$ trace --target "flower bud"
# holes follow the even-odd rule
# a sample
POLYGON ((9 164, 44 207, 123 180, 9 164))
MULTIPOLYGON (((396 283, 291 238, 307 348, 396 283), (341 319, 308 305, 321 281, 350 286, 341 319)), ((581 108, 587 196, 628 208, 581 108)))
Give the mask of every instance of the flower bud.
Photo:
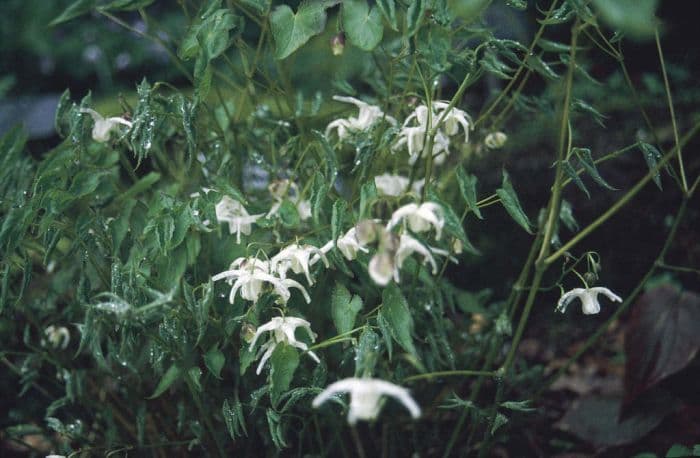
POLYGON ((490 149, 498 149, 504 146, 504 145, 507 140, 507 135, 502 132, 498 131, 494 132, 488 134, 484 140, 484 144, 490 149))
POLYGON ((332 37, 330 41, 331 51, 334 56, 339 56, 343 54, 345 45, 345 36, 344 32, 340 32, 332 37))

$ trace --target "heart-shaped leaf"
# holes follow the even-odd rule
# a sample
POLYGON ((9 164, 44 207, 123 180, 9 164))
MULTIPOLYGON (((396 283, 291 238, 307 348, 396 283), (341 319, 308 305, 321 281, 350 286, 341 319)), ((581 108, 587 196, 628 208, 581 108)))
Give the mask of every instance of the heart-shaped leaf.
POLYGON ((382 14, 377 7, 370 8, 365 0, 345 0, 343 3, 343 10, 342 14, 343 26, 348 38, 352 44, 364 50, 369 51, 373 50, 379 43, 383 36, 383 31, 382 14))
POLYGON ((338 0, 317 0, 304 2, 300 5, 296 13, 287 5, 280 5, 270 15, 271 30, 275 43, 275 58, 280 59, 286 58, 303 45, 312 37, 322 32, 326 23, 326 9, 336 4, 338 0))
POLYGON ((641 296, 634 309, 625 336, 625 345, 626 361, 624 385, 625 389, 625 405, 628 405, 642 394, 669 376, 685 368, 697 354, 700 347, 700 295, 689 291, 682 291, 675 287, 667 284, 663 284, 648 291, 641 296))

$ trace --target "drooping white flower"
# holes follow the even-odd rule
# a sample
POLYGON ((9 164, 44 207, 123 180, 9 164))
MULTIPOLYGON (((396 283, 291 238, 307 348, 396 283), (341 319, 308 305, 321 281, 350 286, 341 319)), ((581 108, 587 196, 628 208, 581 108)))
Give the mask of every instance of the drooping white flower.
POLYGON ((387 230, 390 230, 402 221, 405 221, 412 232, 422 232, 429 231, 432 226, 435 230, 436 234, 436 240, 440 239, 443 226, 445 222, 442 207, 438 204, 431 202, 425 202, 419 205, 413 203, 407 204, 397 209, 393 214, 387 226, 387 230))
POLYGON ((304 273, 309 285, 313 285, 313 280, 310 275, 309 268, 312 255, 320 256, 327 268, 329 265, 328 261, 323 252, 317 247, 310 245, 299 245, 295 243, 288 246, 283 249, 270 260, 271 271, 278 274, 281 279, 285 279, 287 270, 291 269, 296 274, 304 273))
POLYGON ((582 310, 583 314, 597 314, 600 310, 600 306, 597 295, 602 294, 606 296, 613 302, 622 302, 622 299, 607 288, 603 287, 594 287, 592 288, 575 288, 567 292, 560 297, 557 306, 557 310, 563 313, 565 312, 567 307, 575 298, 580 298, 582 305, 582 310))
POLYGON ((368 268, 370 276, 374 282, 381 286, 386 286, 393 277, 395 283, 400 283, 400 271, 405 260, 414 253, 417 253, 423 257, 423 264, 430 264, 433 275, 437 273, 437 264, 433 255, 449 256, 447 251, 433 247, 427 247, 408 234, 405 233, 400 236, 398 246, 394 252, 387 250, 376 254, 370 261, 368 268))
POLYGON ((449 111, 445 112, 449 106, 449 102, 441 101, 433 101, 433 107, 435 111, 435 122, 439 122, 442 117, 441 127, 447 135, 451 137, 459 133, 459 127, 461 126, 464 136, 464 143, 468 142, 469 136, 469 132, 472 128, 472 123, 468 114, 464 111, 453 106, 449 111))
POLYGON ((345 258, 350 261, 356 259, 358 251, 367 253, 369 250, 359 242, 356 232, 356 229, 353 225, 343 236, 338 238, 336 245, 345 258))
POLYGON ((376 254, 371 258, 367 268, 370 276, 375 283, 380 286, 386 286, 391 280, 395 273, 395 262, 393 254, 385 251, 376 254))
POLYGON ((66 349, 70 341, 70 334, 67 328, 62 326, 58 326, 50 325, 44 331, 45 335, 48 340, 48 343, 54 348, 66 349))
POLYGON ((325 135, 328 137, 332 130, 336 129, 339 140, 343 140, 348 137, 351 133, 368 130, 375 123, 382 118, 387 120, 390 124, 395 125, 397 121, 392 117, 384 114, 380 108, 374 105, 369 104, 353 97, 333 96, 333 99, 340 102, 353 104, 358 107, 359 112, 357 117, 341 118, 333 121, 326 126, 325 135))
POLYGON ((268 262, 254 258, 238 258, 231 265, 229 270, 220 273, 212 277, 213 281, 225 279, 232 288, 229 297, 229 302, 233 304, 236 294, 240 289, 242 298, 256 303, 263 291, 264 283, 270 284, 275 292, 279 297, 278 301, 285 305, 291 296, 290 288, 294 287, 301 291, 307 303, 310 303, 310 298, 305 288, 299 283, 291 279, 281 279, 270 274, 270 267, 268 262))
MULTIPOLYGON (((409 184, 409 178, 400 175, 385 174, 381 175, 375 176, 374 181, 379 195, 386 196, 397 197, 407 192, 409 184)), ((424 184, 424 179, 413 181, 411 189, 415 194, 420 194, 424 184)))
POLYGON ((373 420, 378 416, 381 406, 380 400, 382 396, 389 396, 398 400, 407 408, 414 419, 420 417, 421 409, 410 395, 407 389, 383 380, 368 378, 347 378, 331 384, 313 400, 312 405, 315 409, 337 393, 350 392, 350 399, 349 410, 347 419, 349 424, 353 425, 359 420, 373 420))
POLYGON ((219 203, 216 204, 215 208, 217 220, 221 223, 226 222, 229 226, 229 230, 230 234, 236 233, 236 243, 240 244, 240 234, 250 235, 251 231, 251 225, 264 215, 260 214, 254 215, 249 215, 243 205, 238 201, 226 196, 224 196, 219 203))
POLYGON ((269 322, 258 327, 249 346, 249 351, 253 351, 258 338, 265 332, 270 332, 271 336, 267 342, 261 346, 260 350, 263 354, 255 374, 260 374, 264 365, 271 356, 278 344, 285 343, 309 353, 307 354, 318 363, 321 361, 313 351, 309 351, 306 344, 297 340, 295 336, 295 330, 300 327, 307 332, 312 342, 315 341, 316 334, 311 331, 310 323, 303 319, 295 317, 273 317, 269 322))
POLYGON ((92 138, 98 142, 105 142, 109 141, 112 131, 120 124, 132 128, 132 122, 120 117, 113 117, 105 118, 93 109, 85 108, 78 110, 82 113, 87 113, 92 117, 94 124, 92 131, 92 138))

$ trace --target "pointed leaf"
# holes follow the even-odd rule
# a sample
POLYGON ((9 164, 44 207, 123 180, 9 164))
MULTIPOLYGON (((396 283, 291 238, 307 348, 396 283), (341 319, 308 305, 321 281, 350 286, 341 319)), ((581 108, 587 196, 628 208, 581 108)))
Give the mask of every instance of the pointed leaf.
POLYGON ((332 210, 331 225, 332 240, 336 241, 341 234, 343 227, 343 221, 345 217, 347 210, 347 203, 344 199, 339 199, 334 202, 332 210))
POLYGON ((93 9, 96 3, 96 0, 77 0, 69 6, 57 17, 50 22, 48 26, 53 26, 69 21, 90 11, 93 9))
POLYGON ((376 4, 379 9, 386 20, 389 24, 392 30, 398 31, 398 28, 396 14, 395 0, 377 0, 376 4))
POLYGON ((413 330, 413 320, 406 300, 396 284, 392 283, 383 290, 382 299, 382 306, 380 314, 385 318, 392 336, 402 348, 412 355, 417 356, 417 352, 413 342, 412 332, 413 330))
MULTIPOLYGON (((654 171, 657 167, 658 161, 662 156, 658 149, 652 145, 647 143, 641 142, 640 144, 640 148, 643 154, 646 163, 650 171, 654 171)), ((663 191, 661 180, 660 171, 656 170, 652 179, 659 189, 663 191)))
POLYGON ((241 403, 240 402, 237 395, 235 399, 225 399, 222 408, 222 412, 227 430, 231 438, 235 440, 243 435, 247 436, 247 431, 241 403))
POLYGON ((222 351, 216 347, 212 347, 204 356, 204 361, 206 366, 211 373, 217 378, 221 379, 220 374, 223 367, 225 363, 226 359, 222 351))
POLYGON ((355 360, 355 377, 366 377, 371 376, 377 361, 380 354, 379 349, 379 336, 368 327, 361 334, 355 351, 356 355, 355 360))
POLYGON ((270 396, 273 406, 276 406, 281 395, 288 390, 296 369, 299 364, 299 355, 297 349, 285 343, 279 343, 276 347, 270 359, 271 370, 270 373, 270 396))
POLYGON ((162 377, 157 386, 153 394, 148 399, 153 399, 158 397, 164 393, 175 381, 179 379, 182 373, 181 368, 174 364, 166 371, 166 372, 162 377))
POLYGON ((516 193, 510 181, 508 173, 507 173, 504 168, 503 173, 502 187, 496 190, 496 193, 500 199, 502 204, 510 216, 524 229, 529 233, 532 234, 531 226, 528 218, 522 208, 516 193))
POLYGON ((479 219, 484 219, 477 204, 477 197, 476 186, 478 180, 476 176, 467 173, 461 165, 456 169, 456 176, 462 196, 466 202, 468 207, 479 219))
POLYGON ((331 301, 331 313, 334 324, 339 334, 343 334, 348 332, 353 329, 354 324, 357 314, 362 308, 362 301, 360 297, 355 294, 354 298, 342 283, 337 283, 332 292, 331 301))
POLYGON ((599 173, 597 169, 591 154, 591 150, 584 148, 575 148, 571 151, 576 154, 581 164, 588 173, 593 179, 597 183, 602 186, 610 190, 618 190, 615 188, 606 182, 599 173))
POLYGON ((576 186, 586 194, 588 198, 590 198, 590 194, 588 190, 575 169, 568 160, 562 163, 562 167, 565 173, 576 186))

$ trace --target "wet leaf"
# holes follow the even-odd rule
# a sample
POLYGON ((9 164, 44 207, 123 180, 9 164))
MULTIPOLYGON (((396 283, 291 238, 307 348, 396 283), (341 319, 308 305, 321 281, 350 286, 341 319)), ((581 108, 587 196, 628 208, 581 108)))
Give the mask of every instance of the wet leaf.
POLYGON ((276 347, 270 358, 270 363, 271 367, 270 374, 270 396, 273 406, 276 406, 282 394, 288 390, 296 369, 299 364, 299 355, 297 350, 293 347, 285 343, 279 343, 276 347))
POLYGON ((223 367, 225 363, 226 359, 222 351, 216 347, 212 347, 204 356, 204 361, 206 366, 211 373, 216 377, 220 379, 220 374, 223 367))
POLYGON ((476 187, 478 179, 473 175, 467 174, 463 167, 460 165, 456 171, 456 175, 458 183, 462 196, 465 200, 470 211, 471 211, 480 219, 484 219, 477 204, 477 196, 476 187))
POLYGON ((362 300, 358 295, 353 296, 342 283, 337 283, 332 293, 331 300, 331 313, 334 324, 339 334, 343 334, 348 332, 353 329, 354 324, 357 314, 362 308, 362 300))
POLYGON ((641 395, 669 376, 685 368, 700 350, 700 296, 694 292, 684 291, 667 284, 663 284, 644 293, 639 299, 633 310, 625 337, 625 346, 626 360, 624 384, 625 388, 625 405, 628 405, 641 395))
POLYGON ((236 395, 235 399, 225 399, 222 406, 222 412, 227 430, 232 439, 234 439, 243 435, 247 436, 247 431, 241 403, 236 395))
POLYGON ((390 283, 383 291, 382 298, 382 307, 380 313, 387 323, 391 335, 402 348, 409 353, 416 356, 417 352, 413 342, 412 331, 413 333, 413 320, 407 303, 405 298, 398 287, 394 283, 390 283))
MULTIPOLYGON (((658 149, 652 145, 647 143, 641 142, 640 144, 640 148, 643 154, 646 163, 650 171, 655 170, 657 166, 658 162, 662 156, 658 149)), ((657 187, 661 190, 663 190, 661 180, 660 171, 656 170, 652 178, 657 187)))
POLYGON ((508 173, 507 173, 504 168, 503 173, 502 187, 496 190, 496 193, 500 199, 502 204, 510 216, 524 229, 530 234, 532 233, 531 225, 527 216, 521 206, 516 193, 510 181, 508 173))
POLYGON ((174 364, 166 371, 166 372, 162 377, 157 386, 153 394, 148 399, 153 399, 158 397, 162 395, 175 381, 179 379, 182 373, 181 368, 174 364))

